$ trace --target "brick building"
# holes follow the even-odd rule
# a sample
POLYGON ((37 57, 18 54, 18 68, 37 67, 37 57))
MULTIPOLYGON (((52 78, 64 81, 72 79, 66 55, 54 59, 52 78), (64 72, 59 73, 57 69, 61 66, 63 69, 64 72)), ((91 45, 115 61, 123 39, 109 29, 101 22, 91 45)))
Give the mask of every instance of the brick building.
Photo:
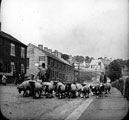
POLYGON ((27 50, 27 46, 12 36, 2 31, 0 31, 0 76, 1 74, 1 77, 4 72, 9 79, 7 79, 7 82, 14 82, 12 78, 13 74, 13 71, 16 70, 16 72, 21 73, 26 73, 26 62, 27 50))
POLYGON ((32 44, 29 44, 27 50, 27 74, 32 74, 37 75, 38 71, 39 73, 38 67, 41 67, 43 63, 46 66, 44 66, 47 70, 47 66, 49 65, 51 69, 50 75, 50 79, 52 80, 69 81, 74 81, 74 67, 62 58, 61 57, 61 53, 56 50, 53 53, 52 50, 47 48, 48 47, 44 47, 44 48, 43 50, 43 45, 38 45, 38 47, 32 44))

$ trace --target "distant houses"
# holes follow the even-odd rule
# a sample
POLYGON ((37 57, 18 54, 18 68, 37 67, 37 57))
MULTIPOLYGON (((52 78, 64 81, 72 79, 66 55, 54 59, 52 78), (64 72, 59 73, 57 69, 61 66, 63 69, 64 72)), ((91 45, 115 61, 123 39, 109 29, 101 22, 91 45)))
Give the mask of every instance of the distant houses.
POLYGON ((13 73, 15 70, 19 73, 25 73, 26 75, 26 66, 27 50, 27 46, 23 43, 18 40, 12 36, 2 31, 0 31, 0 74, 1 76, 4 72, 6 75, 6 76, 10 78, 7 82, 13 82, 12 76, 13 78, 13 73))
POLYGON ((79 63, 75 61, 74 60, 74 65, 76 69, 85 70, 96 70, 103 71, 104 72, 106 67, 110 64, 111 60, 112 59, 103 58, 101 59, 93 59, 89 62, 84 61, 80 63, 79 63))
POLYGON ((90 64, 89 69, 92 70, 99 70, 105 72, 105 68, 110 64, 111 60, 109 59, 93 59, 90 64))

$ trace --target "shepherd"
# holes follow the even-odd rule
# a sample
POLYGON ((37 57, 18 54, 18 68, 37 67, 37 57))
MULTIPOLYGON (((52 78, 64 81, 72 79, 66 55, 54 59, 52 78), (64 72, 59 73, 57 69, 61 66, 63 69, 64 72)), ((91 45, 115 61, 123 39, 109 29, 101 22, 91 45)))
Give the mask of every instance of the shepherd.
POLYGON ((39 71, 36 77, 37 80, 37 78, 42 80, 42 82, 45 82, 46 78, 45 73, 46 75, 46 71, 44 66, 42 64, 42 67, 39 67, 39 71))
POLYGON ((106 74, 103 73, 105 72, 101 72, 100 79, 100 83, 107 83, 107 79, 106 74))
POLYGON ((49 82, 50 80, 50 72, 51 70, 49 64, 45 73, 46 81, 49 82))

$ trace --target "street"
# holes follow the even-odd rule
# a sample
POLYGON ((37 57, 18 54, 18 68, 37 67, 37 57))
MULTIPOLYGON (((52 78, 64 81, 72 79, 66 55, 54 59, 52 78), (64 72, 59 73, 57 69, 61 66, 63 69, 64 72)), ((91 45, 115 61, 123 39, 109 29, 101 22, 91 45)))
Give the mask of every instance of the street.
POLYGON ((2 113, 5 117, 11 119, 16 120, 14 119, 35 120, 40 119, 45 120, 49 119, 56 120, 72 120, 70 119, 77 120, 97 120, 102 119, 100 120, 107 119, 105 120, 118 119, 116 120, 121 119, 120 120, 126 116, 128 109, 128 104, 127 100, 123 97, 119 91, 114 88, 112 88, 111 92, 112 93, 107 95, 102 98, 97 98, 94 96, 89 95, 91 97, 86 99, 84 98, 80 98, 66 99, 68 98, 63 99, 59 99, 55 97, 50 99, 48 98, 43 97, 39 99, 34 99, 31 97, 24 97, 18 93, 16 86, 12 85, 9 85, 5 86, 0 86, 0 92, 1 98, 0 105, 2 113))

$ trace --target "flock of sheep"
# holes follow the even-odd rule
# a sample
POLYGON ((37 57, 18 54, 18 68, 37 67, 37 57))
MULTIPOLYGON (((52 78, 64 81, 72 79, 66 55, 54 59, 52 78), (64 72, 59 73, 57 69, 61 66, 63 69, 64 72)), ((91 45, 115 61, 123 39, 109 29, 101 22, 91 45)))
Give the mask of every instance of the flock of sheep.
POLYGON ((25 81, 19 85, 18 86, 17 88, 19 93, 22 93, 23 91, 23 96, 33 96, 31 97, 35 98, 43 96, 46 96, 47 98, 51 98, 56 96, 57 97, 60 99, 61 98, 73 98, 77 97, 88 98, 90 93, 93 95, 96 95, 97 97, 102 96, 105 94, 111 93, 110 92, 111 88, 111 84, 109 83, 98 83, 100 82, 92 83, 88 84, 88 83, 83 84, 79 83, 65 83, 57 81, 43 82, 40 80, 28 80, 26 81, 25 81))

